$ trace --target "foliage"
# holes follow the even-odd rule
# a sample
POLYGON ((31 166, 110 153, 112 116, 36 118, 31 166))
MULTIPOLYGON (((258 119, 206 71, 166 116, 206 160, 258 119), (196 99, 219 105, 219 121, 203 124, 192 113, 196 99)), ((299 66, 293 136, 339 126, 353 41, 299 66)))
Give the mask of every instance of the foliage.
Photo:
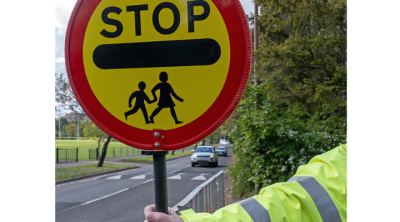
MULTIPOLYGON (((237 109, 240 116, 234 123, 234 127, 230 134, 235 143, 233 150, 235 158, 235 164, 229 168, 230 174, 233 178, 233 194, 240 194, 247 193, 253 190, 255 184, 267 185, 288 180, 299 166, 308 162, 312 157, 335 147, 341 143, 345 142, 347 130, 347 57, 346 53, 347 39, 347 3, 343 0, 306 0, 302 1, 294 0, 258 0, 261 10, 261 14, 258 19, 259 35, 259 49, 253 54, 257 60, 255 69, 262 83, 258 86, 248 86, 244 96, 237 109)), ((249 23, 253 23, 254 19, 249 19, 249 23)))
MULTIPOLYGON (((240 196, 243 194, 251 193, 254 189, 254 185, 255 185, 254 181, 247 179, 252 175, 253 175, 251 163, 253 162, 252 156, 246 154, 243 149, 237 148, 242 145, 235 143, 232 150, 234 154, 234 164, 228 167, 228 174, 232 181, 232 194, 236 196, 240 196)), ((234 136, 235 132, 231 135, 234 136)))
POLYGON ((242 114, 239 119, 235 121, 235 127, 229 135, 236 141, 233 150, 235 162, 229 169, 230 175, 233 180, 233 193, 237 195, 253 191, 256 183, 266 186, 276 182, 283 182, 288 180, 295 172, 299 166, 308 162, 312 157, 335 147, 340 143, 345 143, 346 131, 340 128, 341 123, 336 116, 321 120, 328 113, 324 112, 316 112, 311 115, 304 113, 304 108, 299 103, 289 108, 280 105, 273 101, 261 100, 256 96, 269 94, 264 82, 258 86, 254 86, 248 85, 244 97, 240 102, 238 109, 242 114))
POLYGON ((301 105, 302 110, 311 114, 315 112, 329 112, 342 118, 346 118, 347 111, 346 107, 347 103, 347 80, 346 76, 347 70, 347 35, 346 31, 347 19, 347 4, 345 0, 308 0, 304 1, 290 0, 259 0, 262 11, 259 19, 260 33, 260 44, 259 49, 256 53, 258 75, 267 83, 266 87, 270 89, 267 98, 289 106, 301 105))
MULTIPOLYGON (((82 108, 78 102, 74 94, 70 84, 66 79, 64 79, 62 74, 57 74, 56 72, 55 77, 56 82, 55 87, 56 101, 58 104, 61 107, 56 107, 56 111, 60 108, 64 109, 69 112, 68 115, 74 120, 78 120, 82 121, 86 116, 82 108)), ((106 134, 91 121, 87 120, 82 123, 82 127, 84 132, 85 137, 89 137, 89 138, 98 140, 98 147, 99 149, 103 138, 107 137, 107 141, 111 141, 112 137, 106 134)), ((101 156, 99 160, 99 167, 101 167, 106 156, 108 143, 104 143, 104 144, 101 156)))
POLYGON ((55 97, 56 101, 61 108, 69 112, 70 112, 70 116, 75 120, 83 120, 83 119, 86 115, 76 99, 70 84, 68 80, 64 79, 62 74, 57 74, 56 72, 55 77, 55 97))
POLYGON ((66 125, 68 125, 68 120, 65 118, 61 117, 60 119, 56 118, 55 119, 55 136, 58 137, 60 132, 61 135, 60 136, 62 137, 66 135, 67 135, 66 130, 66 125))
POLYGON ((232 142, 230 138, 229 133, 230 132, 233 130, 234 126, 234 121, 239 118, 239 117, 241 113, 238 112, 236 108, 223 124, 222 123, 221 127, 223 131, 223 135, 225 139, 230 141, 231 142, 232 142))
POLYGON ((222 129, 224 128, 220 126, 219 128, 218 128, 212 133, 207 137, 207 141, 208 139, 210 142, 210 144, 217 144, 219 143, 219 139, 223 138, 226 134, 226 132, 222 129))
POLYGON ((66 132, 68 137, 76 137, 77 135, 77 128, 78 130, 77 124, 75 124, 72 122, 70 122, 66 127, 66 132))
POLYGON ((67 114, 55 119, 55 138, 58 139, 59 134, 59 130, 61 131, 60 136, 63 137, 77 137, 78 135, 78 130, 77 126, 79 126, 79 137, 83 137, 84 136, 83 132, 83 128, 79 121, 75 121, 74 115, 69 115, 67 114), (68 117, 69 119, 71 116, 72 121, 68 121, 68 117), (60 125, 60 129, 59 127, 60 125))
POLYGON ((87 120, 81 123, 81 124, 83 128, 84 135, 85 137, 91 139, 89 140, 94 140, 98 141, 98 147, 96 148, 100 148, 101 143, 105 140, 104 139, 108 137, 109 136, 105 133, 99 128, 90 120, 87 120))

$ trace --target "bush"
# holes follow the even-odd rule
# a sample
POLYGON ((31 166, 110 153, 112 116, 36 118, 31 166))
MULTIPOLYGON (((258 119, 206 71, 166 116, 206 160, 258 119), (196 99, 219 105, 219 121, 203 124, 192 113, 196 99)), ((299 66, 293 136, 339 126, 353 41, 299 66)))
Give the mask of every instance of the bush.
POLYGON ((263 84, 255 87, 249 85, 246 90, 244 98, 240 103, 238 109, 241 114, 240 118, 235 121, 235 126, 229 136, 235 141, 233 148, 235 163, 229 169, 230 175, 233 180, 233 194, 238 195, 253 191, 256 183, 265 186, 278 182, 282 182, 286 181, 293 176, 300 165, 305 164, 313 157, 329 150, 335 147, 341 143, 345 143, 346 133, 346 129, 340 127, 345 119, 332 114, 329 106, 325 106, 321 112, 316 112, 312 115, 304 112, 300 103, 290 108, 286 106, 279 105, 277 102, 264 100, 259 98, 268 93, 263 84))
MULTIPOLYGON (((254 189, 254 184, 260 184, 264 186, 277 182, 285 181, 291 177, 299 166, 308 162, 312 157, 339 145, 345 142, 346 134, 347 94, 347 2, 343 0, 322 1, 318 0, 292 1, 257 0, 261 9, 258 21, 259 33, 259 49, 254 52, 255 66, 251 70, 256 70, 258 76, 263 83, 256 87, 248 86, 244 96, 237 109, 241 116, 236 121, 230 136, 235 142, 233 150, 235 157, 235 163, 229 170, 233 180, 233 192, 237 194, 247 193, 254 189)), ((253 19, 249 17, 249 22, 254 23, 253 19)))

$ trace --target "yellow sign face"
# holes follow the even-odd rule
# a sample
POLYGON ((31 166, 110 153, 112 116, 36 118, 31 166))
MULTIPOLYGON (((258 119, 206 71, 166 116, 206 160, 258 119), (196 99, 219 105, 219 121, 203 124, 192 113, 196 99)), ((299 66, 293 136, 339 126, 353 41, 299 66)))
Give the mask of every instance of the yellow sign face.
POLYGON ((228 73, 230 57, 230 47, 228 33, 223 18, 211 0, 197 1, 181 1, 174 0, 167 2, 159 0, 148 1, 142 0, 102 0, 95 10, 88 24, 84 40, 83 51, 84 67, 89 84, 97 99, 108 112, 121 121, 131 126, 145 130, 160 129, 168 130, 177 128, 192 122, 208 110, 220 93, 225 83, 228 73))

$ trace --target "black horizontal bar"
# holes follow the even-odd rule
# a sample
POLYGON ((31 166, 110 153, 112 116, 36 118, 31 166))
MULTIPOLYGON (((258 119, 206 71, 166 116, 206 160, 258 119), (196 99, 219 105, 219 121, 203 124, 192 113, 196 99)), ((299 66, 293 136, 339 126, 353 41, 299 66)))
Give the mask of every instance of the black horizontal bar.
POLYGON ((159 151, 149 150, 142 150, 141 153, 143 155, 166 155, 168 154, 168 150, 159 151))
POLYGON ((148 42, 134 43, 108 44, 100 45, 93 51, 93 60, 96 66, 101 69, 141 68, 164 67, 185 66, 211 65, 219 60, 221 53, 220 45, 214 39, 194 39, 192 40, 180 40, 168 41, 148 42))

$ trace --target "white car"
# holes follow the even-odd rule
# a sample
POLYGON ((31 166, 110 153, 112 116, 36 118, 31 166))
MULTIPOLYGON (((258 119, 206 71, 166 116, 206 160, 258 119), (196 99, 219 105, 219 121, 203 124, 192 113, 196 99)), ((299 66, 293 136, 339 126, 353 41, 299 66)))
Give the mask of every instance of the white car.
POLYGON ((215 167, 218 166, 218 154, 214 149, 212 146, 198 146, 193 154, 192 153, 191 159, 192 167, 195 167, 195 165, 204 164, 208 164, 215 167))
POLYGON ((231 143, 227 140, 221 139, 220 141, 220 145, 227 145, 231 143))

